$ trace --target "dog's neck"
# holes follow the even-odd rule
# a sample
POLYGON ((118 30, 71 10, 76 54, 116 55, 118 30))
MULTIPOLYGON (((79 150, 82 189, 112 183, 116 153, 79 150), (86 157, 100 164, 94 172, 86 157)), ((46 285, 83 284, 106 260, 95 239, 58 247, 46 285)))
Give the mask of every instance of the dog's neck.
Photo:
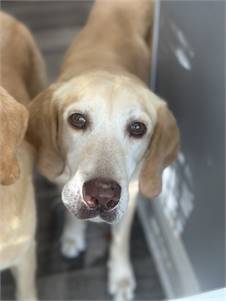
POLYGON ((138 3, 130 3, 128 7, 128 3, 114 1, 110 1, 105 3, 97 1, 91 13, 87 23, 81 32, 76 38, 67 52, 60 74, 59 81, 66 81, 83 73, 95 70, 101 70, 109 72, 114 71, 121 73, 125 72, 133 74, 142 80, 147 83, 149 79, 151 55, 151 46, 146 39, 147 32, 151 31, 151 26, 152 20, 151 16, 152 12, 152 7, 148 1, 144 9, 140 9, 138 15, 137 8, 138 3))

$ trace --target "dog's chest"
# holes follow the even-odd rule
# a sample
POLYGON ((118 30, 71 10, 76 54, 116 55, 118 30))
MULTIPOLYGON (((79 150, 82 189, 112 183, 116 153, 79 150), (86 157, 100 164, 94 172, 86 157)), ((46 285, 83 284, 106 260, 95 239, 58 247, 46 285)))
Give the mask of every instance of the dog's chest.
POLYGON ((27 148, 23 146, 19 155, 21 170, 21 176, 15 184, 8 186, 0 186, 0 209, 1 213, 0 226, 0 269, 4 268, 8 261, 15 261, 16 259, 26 246, 33 236, 35 230, 36 220, 35 209, 34 196, 31 172, 31 163, 29 157, 30 155, 27 148))

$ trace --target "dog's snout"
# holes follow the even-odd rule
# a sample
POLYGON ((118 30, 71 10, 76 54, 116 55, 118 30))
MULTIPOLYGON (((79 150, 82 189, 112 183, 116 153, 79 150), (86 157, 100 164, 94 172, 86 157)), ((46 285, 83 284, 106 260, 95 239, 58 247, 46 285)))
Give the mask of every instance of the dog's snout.
POLYGON ((83 197, 86 204, 90 209, 95 209, 98 207, 101 209, 106 210, 110 210, 116 207, 119 201, 121 194, 121 189, 120 185, 116 182, 110 179, 95 178, 84 183, 83 188, 83 197))

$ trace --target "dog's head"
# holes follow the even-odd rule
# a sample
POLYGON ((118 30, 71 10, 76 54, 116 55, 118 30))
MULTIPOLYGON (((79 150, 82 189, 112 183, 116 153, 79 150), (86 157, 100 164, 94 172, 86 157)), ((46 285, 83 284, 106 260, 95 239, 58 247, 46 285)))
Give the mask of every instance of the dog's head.
POLYGON ((28 112, 26 108, 15 100, 4 88, 0 87, 0 185, 8 185, 12 184, 16 181, 20 174, 20 169, 19 164, 17 160, 17 151, 24 137, 28 122, 28 112))
POLYGON ((57 83, 51 86, 34 100, 30 107, 30 123, 28 133, 28 137, 38 151, 38 162, 41 172, 51 180, 63 186, 62 199, 67 208, 75 215, 80 218, 94 218, 98 217, 108 222, 118 221, 126 210, 128 201, 128 187, 130 179, 134 174, 138 172, 140 189, 145 196, 151 198, 159 194, 161 190, 161 177, 163 169, 175 159, 179 144, 179 132, 174 117, 167 107, 166 103, 160 99, 149 90, 137 79, 132 77, 112 75, 104 73, 92 73, 81 76, 64 83, 57 83))

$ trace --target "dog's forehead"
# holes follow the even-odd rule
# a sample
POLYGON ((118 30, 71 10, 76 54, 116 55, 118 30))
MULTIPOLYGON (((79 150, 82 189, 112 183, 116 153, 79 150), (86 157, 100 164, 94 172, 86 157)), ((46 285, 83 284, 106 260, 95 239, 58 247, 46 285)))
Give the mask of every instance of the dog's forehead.
POLYGON ((61 106, 64 112, 69 112, 77 109, 83 111, 101 113, 99 114, 108 113, 113 114, 123 112, 130 115, 134 112, 138 113, 140 112, 144 112, 155 119, 155 108, 156 96, 147 89, 142 83, 135 79, 124 76, 120 76, 105 74, 92 74, 88 76, 82 76, 71 80, 61 85, 54 93, 54 98, 60 99, 61 106))

